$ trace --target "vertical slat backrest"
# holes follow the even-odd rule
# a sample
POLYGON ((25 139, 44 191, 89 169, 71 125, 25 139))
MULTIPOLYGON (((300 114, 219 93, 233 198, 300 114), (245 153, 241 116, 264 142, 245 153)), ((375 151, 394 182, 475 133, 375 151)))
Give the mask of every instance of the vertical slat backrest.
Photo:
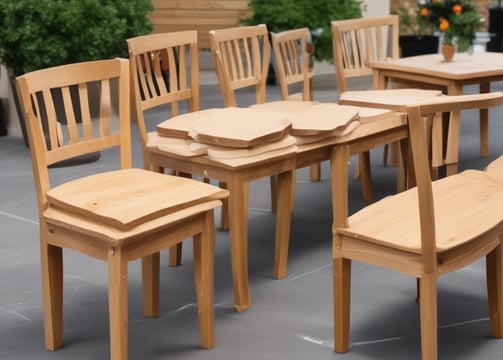
POLYGON ((302 88, 302 100, 308 101, 312 99, 312 78, 314 73, 312 65, 312 59, 314 48, 310 40, 310 33, 308 28, 297 29, 289 30, 278 33, 271 33, 271 40, 276 66, 276 73, 280 86, 283 100, 290 99, 292 95, 290 89, 292 84, 301 84, 302 88))
POLYGON ((266 83, 271 51, 266 25, 257 25, 215 30, 210 31, 210 40, 213 60, 225 106, 237 106, 237 101, 235 95, 235 90, 251 87, 255 87, 256 95, 256 103, 261 103, 265 102, 266 96, 266 83))
POLYGON ((17 89, 23 111, 27 129, 37 195, 40 209, 44 209, 46 202, 45 193, 50 187, 48 167, 59 162, 97 152, 107 148, 120 147, 120 168, 131 168, 129 68, 128 61, 123 58, 66 65, 35 71, 16 78, 17 89), (112 126, 112 120, 116 121, 120 125, 112 126))
POLYGON ((341 93, 348 90, 347 79, 353 77, 372 76, 372 69, 366 65, 369 61, 380 60, 399 57, 398 32, 398 16, 392 15, 387 17, 363 18, 335 21, 331 23, 333 38, 333 45, 334 63, 336 75, 338 91, 341 93))
POLYGON ((431 181, 429 149, 428 145, 427 130, 424 123, 426 118, 431 117, 437 114, 474 109, 485 109, 503 104, 503 92, 494 92, 492 93, 436 97, 421 104, 407 107, 410 145, 411 145, 415 181, 417 184, 420 222, 421 236, 421 243, 423 258, 423 268, 426 273, 431 273, 435 271, 437 261, 436 252, 436 235, 435 212, 434 200, 431 181))
MULTIPOLYGON (((200 97, 199 92, 199 61, 197 43, 197 31, 193 31, 186 31, 154 34, 136 37, 127 40, 130 61, 133 101, 135 105, 135 112, 143 147, 146 147, 148 130, 144 118, 144 112, 149 109, 168 104, 171 106, 171 117, 180 114, 179 103, 183 101, 188 102, 188 111, 195 111, 199 110, 200 97)), ((159 123, 170 117, 167 113, 165 118, 159 119, 159 123)))

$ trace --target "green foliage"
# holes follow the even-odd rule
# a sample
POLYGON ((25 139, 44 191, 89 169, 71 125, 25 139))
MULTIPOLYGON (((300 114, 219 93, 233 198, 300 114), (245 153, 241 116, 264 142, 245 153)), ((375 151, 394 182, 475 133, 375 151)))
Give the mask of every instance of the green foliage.
POLYGON ((127 38, 150 33, 153 27, 146 15, 154 9, 151 0, 2 0, 0 11, 0 62, 12 70, 16 76, 24 73, 43 68, 70 63, 118 57, 127 57, 127 38))
POLYGON ((357 18, 362 16, 363 4, 361 0, 250 0, 249 6, 253 13, 250 17, 242 20, 242 24, 249 25, 266 24, 269 31, 276 32, 298 28, 307 27, 313 32, 313 41, 315 48, 315 58, 320 61, 325 60, 332 60, 333 55, 332 48, 332 38, 330 22, 334 20, 339 20, 353 18, 357 18))

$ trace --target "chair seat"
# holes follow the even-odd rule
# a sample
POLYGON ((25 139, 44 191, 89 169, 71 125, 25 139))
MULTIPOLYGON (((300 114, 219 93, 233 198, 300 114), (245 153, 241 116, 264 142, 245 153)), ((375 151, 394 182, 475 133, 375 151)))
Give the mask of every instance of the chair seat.
POLYGON ((60 228, 66 228, 70 229, 74 232, 80 233, 86 236, 90 236, 102 242, 104 246, 108 247, 124 245, 124 242, 138 241, 142 241, 141 234, 149 234, 160 231, 175 224, 193 216, 221 206, 221 200, 210 200, 184 208, 166 215, 162 215, 126 230, 122 230, 107 224, 98 222, 91 218, 56 207, 50 207, 45 211, 43 215, 49 226, 56 226, 60 228))
POLYGON ((127 230, 142 223, 180 210, 205 201, 224 198, 228 191, 197 181, 189 181, 185 178, 171 176, 139 169, 129 169, 108 172, 92 175, 69 182, 49 190, 46 194, 49 200, 49 206, 58 207, 82 216, 109 224, 121 230, 127 230))
POLYGON ((442 92, 438 90, 406 89, 387 89, 385 90, 374 90, 352 91, 346 91, 340 94, 339 100, 339 104, 344 105, 350 105, 366 107, 372 107, 397 111, 406 111, 405 106, 420 102, 421 100, 430 99, 433 97, 441 96, 442 92))
POLYGON ((503 176, 503 156, 501 156, 499 157, 488 165, 486 169, 486 171, 494 175, 501 176, 503 176))
MULTIPOLYGON (((501 212, 494 209, 500 209, 503 202, 503 177, 495 176, 483 171, 469 170, 462 173, 441 179, 432 183, 435 202, 435 211, 437 242, 437 251, 441 253, 462 245, 468 241, 487 232, 500 224, 502 220, 501 212)), ((340 234, 380 245, 385 245, 392 248, 417 254, 421 254, 421 235, 419 219, 417 188, 413 188, 407 191, 388 197, 366 207, 348 218, 350 229, 341 228, 337 230, 340 234)))

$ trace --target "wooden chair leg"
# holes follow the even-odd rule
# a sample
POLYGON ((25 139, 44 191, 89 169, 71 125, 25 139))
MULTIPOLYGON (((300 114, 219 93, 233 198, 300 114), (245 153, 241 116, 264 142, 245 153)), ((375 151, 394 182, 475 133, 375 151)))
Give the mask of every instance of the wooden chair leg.
POLYGON ((149 317, 157 317, 160 315, 159 300, 159 289, 160 257, 159 252, 143 258, 142 259, 142 276, 143 290, 144 312, 144 316, 149 317))
POLYGON ((333 261, 333 287, 334 309, 334 348, 335 352, 342 353, 348 352, 349 348, 350 318, 350 302, 351 280, 351 261, 340 257, 335 257, 333 261))
POLYGON ((422 360, 438 360, 437 337, 437 277, 433 274, 423 274, 420 280, 420 314, 421 334, 421 338, 422 360))
POLYGON ((60 348, 63 343, 63 256, 61 248, 49 245, 44 241, 42 241, 41 248, 41 264, 44 319, 45 345, 46 349, 54 351, 60 348))
POLYGON ((201 347, 208 349, 215 347, 214 324, 213 293, 214 289, 214 264, 215 238, 214 219, 212 211, 208 211, 205 215, 203 229, 202 233, 195 236, 193 241, 194 247, 193 253, 194 257, 194 269, 199 318, 201 347))
POLYGON ((182 252, 183 246, 181 242, 169 248, 169 258, 168 263, 170 267, 174 267, 182 265, 181 264, 182 252))
POLYGON ((113 360, 123 360, 127 359, 128 351, 128 297, 127 270, 127 262, 121 248, 109 249, 108 262, 109 280, 108 299, 109 303, 110 333, 110 344, 111 354, 110 358, 113 360))
POLYGON ((487 285, 489 308, 490 330, 491 336, 499 339, 503 338, 503 245, 501 244, 491 251, 486 258, 487 285))
POLYGON ((277 176, 271 176, 270 179, 270 183, 271 203, 271 212, 275 214, 277 211, 277 176))
POLYGON ((389 149, 389 144, 385 144, 383 150, 383 166, 387 167, 386 166, 388 165, 389 149))
MULTIPOLYGON (((228 230, 229 228, 229 207, 228 198, 226 198, 222 200, 221 214, 221 223, 220 228, 223 230, 228 230)), ((228 189, 228 187, 227 183, 223 182, 219 182, 219 187, 223 189, 228 189)))
POLYGON ((367 204, 372 203, 373 197, 372 191, 371 176, 370 159, 370 155, 369 151, 367 151, 359 154, 359 168, 362 186, 363 196, 367 204))
POLYGON ((310 178, 311 182, 316 182, 320 181, 321 177, 321 164, 319 163, 310 166, 310 178))

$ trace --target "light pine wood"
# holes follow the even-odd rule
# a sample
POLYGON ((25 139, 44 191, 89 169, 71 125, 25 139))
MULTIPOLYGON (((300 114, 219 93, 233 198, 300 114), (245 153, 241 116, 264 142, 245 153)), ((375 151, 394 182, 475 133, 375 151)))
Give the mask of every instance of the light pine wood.
POLYGON ((291 126, 291 121, 287 115, 279 112, 266 112, 256 108, 241 108, 229 107, 210 114, 193 125, 192 137, 199 142, 215 145, 225 146, 237 148, 247 148, 274 142, 282 138, 289 133, 291 126))
POLYGON ((71 249, 108 262, 108 292, 110 327, 110 359, 127 359, 128 351, 128 279, 127 265, 130 260, 142 259, 144 310, 146 316, 159 316, 159 251, 175 245, 190 237, 194 237, 194 261, 202 347, 209 348, 214 347, 213 311, 214 210, 227 195, 227 191, 192 180, 162 175, 142 169, 131 169, 130 102, 129 62, 124 58, 67 65, 35 71, 17 78, 16 82, 24 113, 27 127, 39 213, 42 285, 44 317, 45 347, 54 351, 63 345, 63 248, 71 249), (52 188, 49 176, 49 166, 55 163, 109 148, 119 148, 119 170, 80 178, 52 188), (67 125, 58 124, 53 95, 61 88, 67 125), (100 88, 98 100, 87 95, 92 83, 100 88), (97 119, 91 117, 90 105, 98 105, 97 119), (75 101, 70 96, 70 86, 75 87, 79 95, 75 101), (82 125, 76 121, 76 108, 81 110, 82 125), (191 193, 182 195, 189 188, 191 193))
MULTIPOLYGON (((433 96, 438 96, 438 91, 407 90, 402 96, 397 96, 400 90, 388 92, 370 90, 354 92, 348 88, 348 79, 373 76, 373 69, 368 66, 368 62, 390 59, 395 59, 399 57, 399 46, 398 42, 399 36, 399 20, 397 15, 384 16, 386 17, 363 18, 335 21, 331 23, 333 39, 333 50, 335 71, 340 104, 368 107, 378 107, 398 111, 397 106, 408 105, 403 101, 416 98, 427 98, 433 96)), ((370 164, 367 160, 370 154, 361 154, 360 161, 363 168, 370 168, 370 164)), ((371 201, 372 191, 369 180, 366 191, 369 195, 366 200, 371 201)), ((383 158, 384 166, 388 160, 388 147, 386 145, 383 158)), ((397 156, 398 152, 396 145, 393 157, 397 156)), ((399 176, 403 175, 404 169, 399 169, 399 176)), ((388 89, 387 82, 384 87, 378 89, 388 89)))
MULTIPOLYGON (((128 45, 131 76, 133 105, 138 126, 142 147, 144 163, 144 168, 160 172, 165 172, 164 167, 152 161, 148 142, 151 137, 145 124, 144 113, 148 110, 168 105, 171 112, 169 118, 184 115, 188 118, 179 119, 177 123, 167 130, 169 136, 183 137, 187 136, 181 123, 184 120, 192 120, 190 113, 200 109, 198 37, 196 30, 189 30, 172 33, 163 33, 140 36, 126 40, 128 45)), ((169 262, 170 266, 178 266, 181 262, 182 244, 178 244, 175 248, 170 249, 169 262)), ((223 200, 223 214, 227 212, 227 200, 223 200)), ((158 123, 165 121, 168 115, 164 118, 158 119, 158 123)), ((190 177, 190 173, 178 175, 190 177)), ((221 218, 226 220, 226 215, 221 218)))
POLYGON ((270 44, 266 25, 261 25, 237 27, 210 31, 210 38, 213 61, 225 107, 234 106, 238 106, 235 94, 236 90, 247 88, 255 88, 256 103, 264 103, 266 100, 266 82, 269 66, 271 54, 270 44))
MULTIPOLYGON (((296 100, 313 101, 314 53, 314 46, 311 41, 311 36, 308 28, 287 30, 279 33, 270 33, 271 42, 275 61, 276 74, 280 87, 282 98, 284 100, 296 100), (293 93, 292 85, 301 85, 301 93, 293 93)), ((310 167, 310 179, 315 182, 320 180, 321 176, 321 164, 315 164, 310 167)))
POLYGON ((491 336, 502 338, 503 306, 501 291, 503 284, 502 250, 503 217, 498 210, 503 200, 503 177, 481 171, 471 170, 436 181, 431 182, 428 140, 424 119, 439 113, 494 107, 503 104, 503 92, 486 94, 438 97, 420 104, 408 106, 407 112, 414 176, 417 187, 387 198, 368 206, 348 217, 347 202, 347 180, 339 173, 350 156, 350 145, 335 147, 332 154, 333 240, 334 322, 335 331, 334 348, 336 352, 348 352, 349 346, 350 285, 351 261, 354 260, 400 272, 420 279, 420 312, 422 360, 437 360, 437 281, 438 277, 465 267, 485 256, 487 260, 487 283, 490 312, 491 336))
MULTIPOLYGON (((245 26, 214 30, 209 33, 213 61, 225 107, 237 107, 236 91, 243 89, 255 89, 255 104, 261 104, 266 102, 266 86, 268 70, 270 65, 271 49, 267 27, 263 24, 252 26, 245 26)), ((273 213, 277 212, 276 196, 277 188, 276 189, 277 180, 274 175, 270 180, 271 198, 271 209, 273 213)))
MULTIPOLYGON (((486 93, 490 91, 490 83, 503 80, 503 69, 501 65, 503 58, 503 54, 497 53, 485 52, 473 54, 458 53, 453 61, 448 63, 444 62, 441 54, 431 54, 412 57, 370 61, 368 65, 374 69, 374 87, 382 90, 390 79, 400 81, 412 82, 422 87, 434 87, 444 89, 448 95, 458 95, 463 94, 463 86, 479 84, 479 93, 486 93)), ((456 173, 458 149, 451 142, 457 143, 460 114, 456 112, 449 124, 449 132, 453 134, 454 138, 447 137, 447 153, 444 160, 448 173, 456 173)), ((480 156, 487 157, 489 152, 488 135, 488 113, 487 109, 481 109, 479 113, 480 139, 480 156)))
MULTIPOLYGON (((151 151, 155 161, 161 163, 164 167, 178 169, 183 172, 206 176, 227 183, 229 192, 229 224, 234 296, 234 306, 237 312, 246 311, 251 305, 251 297, 248 279, 247 242, 247 228, 248 192, 249 182, 273 175, 278 175, 278 189, 293 189, 293 170, 297 167, 305 167, 330 159, 331 150, 335 145, 350 144, 356 153, 394 141, 407 139, 406 118, 405 114, 379 109, 358 109, 358 113, 364 113, 368 116, 377 116, 376 121, 367 121, 346 134, 325 138, 313 143, 281 149, 248 157, 226 158, 215 159, 208 156, 186 156, 162 145, 152 147, 151 151)), ((279 191, 277 201, 274 278, 280 279, 286 277, 289 235, 291 216, 292 196, 285 196, 285 191, 279 191)), ((306 110, 316 103, 289 101, 288 109, 306 110)), ((283 102, 273 102, 254 107, 277 111, 281 111, 283 102)), ((347 160, 340 172, 347 171, 347 160)), ((332 114, 336 119, 338 114, 332 114)))
POLYGON ((496 159, 496 160, 493 161, 487 166, 486 171, 493 174, 500 176, 503 176, 503 156, 501 156, 496 159))

